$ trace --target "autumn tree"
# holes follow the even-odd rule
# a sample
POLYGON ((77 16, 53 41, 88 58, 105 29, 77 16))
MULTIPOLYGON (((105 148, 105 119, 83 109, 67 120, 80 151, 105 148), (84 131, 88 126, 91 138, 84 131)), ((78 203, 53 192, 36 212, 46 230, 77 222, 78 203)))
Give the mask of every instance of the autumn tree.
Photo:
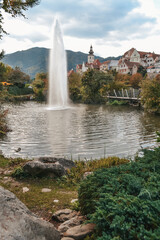
POLYGON ((5 65, 1 62, 0 63, 0 82, 2 82, 6 81, 6 69, 5 65))
POLYGON ((23 87, 25 84, 26 83, 30 81, 30 76, 25 73, 21 71, 19 67, 15 67, 15 69, 13 69, 9 72, 8 77, 9 82, 15 84, 13 85, 17 85, 19 87, 23 87))
POLYGON ((34 6, 39 4, 40 1, 38 0, 0 0, 0 40, 5 32, 6 35, 6 32, 3 28, 3 20, 4 20, 3 16, 3 12, 5 12, 9 14, 13 17, 21 16, 25 17, 24 12, 30 8, 34 7, 34 6))
POLYGON ((135 73, 137 74, 132 75, 130 79, 130 83, 133 88, 139 88, 140 86, 141 81, 142 83, 143 78, 141 74, 139 73, 135 73))
POLYGON ((156 78, 152 80, 148 79, 142 82, 141 87, 141 101, 144 106, 144 108, 152 112, 160 112, 160 83, 159 79, 156 79, 156 78))

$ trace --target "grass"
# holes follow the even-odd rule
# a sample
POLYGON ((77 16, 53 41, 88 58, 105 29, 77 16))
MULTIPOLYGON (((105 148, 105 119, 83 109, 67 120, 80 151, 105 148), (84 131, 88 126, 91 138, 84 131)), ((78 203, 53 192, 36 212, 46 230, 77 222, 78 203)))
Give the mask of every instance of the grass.
MULTIPOLYGON (((40 178, 30 178, 25 176, 21 178, 22 175, 18 178, 13 177, 13 173, 15 173, 17 169, 22 169, 24 163, 29 159, 24 159, 18 158, 14 159, 5 157, 0 154, 0 185, 14 193, 30 210, 46 220, 50 220, 53 213, 59 209, 68 208, 72 208, 74 204, 70 204, 72 199, 77 199, 78 195, 77 190, 80 182, 83 178, 84 172, 91 172, 99 168, 106 168, 125 163, 130 161, 126 159, 121 159, 117 157, 111 157, 98 160, 82 161, 77 161, 75 167, 68 171, 68 175, 61 178, 62 179, 40 178), (47 188, 51 189, 51 192, 45 193, 42 192, 42 188, 47 188), (30 191, 23 193, 23 192, 23 187, 28 187, 30 191), (58 199, 57 203, 53 202, 58 199)), ((19 174, 24 174, 21 170, 19 174)))

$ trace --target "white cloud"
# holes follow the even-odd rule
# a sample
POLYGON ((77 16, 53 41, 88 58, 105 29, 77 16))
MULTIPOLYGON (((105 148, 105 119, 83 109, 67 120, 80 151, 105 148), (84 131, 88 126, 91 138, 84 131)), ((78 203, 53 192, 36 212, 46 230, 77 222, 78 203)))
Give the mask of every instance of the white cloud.
POLYGON ((65 48, 75 51, 89 52, 90 44, 93 44, 95 53, 105 57, 112 55, 113 56, 117 56, 122 54, 131 47, 135 47, 140 50, 142 48, 151 51, 160 52, 159 46, 157 43, 158 36, 160 36, 159 23, 160 25, 160 7, 159 0, 126 0, 118 0, 114 1, 110 0, 78 0, 64 0, 58 1, 47 0, 41 1, 40 5, 26 12, 28 19, 20 18, 12 18, 5 14, 5 20, 4 29, 11 34, 3 37, 1 47, 8 53, 37 46, 40 47, 49 47, 52 22, 54 17, 58 14, 62 25, 62 31, 64 34, 64 40, 65 48))

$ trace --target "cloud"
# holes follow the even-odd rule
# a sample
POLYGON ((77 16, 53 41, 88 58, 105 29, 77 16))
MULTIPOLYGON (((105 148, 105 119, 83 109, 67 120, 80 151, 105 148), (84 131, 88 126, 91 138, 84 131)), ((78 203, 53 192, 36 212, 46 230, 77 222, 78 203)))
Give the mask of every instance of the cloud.
POLYGON ((150 35, 155 36, 159 35, 159 27, 158 23, 160 23, 159 8, 156 9, 155 4, 156 1, 160 8, 159 0, 102 0, 58 0, 60 1, 52 0, 42 0, 38 6, 28 10, 25 14, 28 19, 7 17, 5 20, 5 30, 11 34, 8 37, 12 38, 13 43, 13 38, 22 43, 24 39, 25 46, 42 46, 49 47, 46 43, 48 44, 50 38, 53 19, 57 16, 59 17, 63 34, 67 45, 67 49, 80 50, 84 51, 83 43, 87 45, 92 43, 99 44, 96 47, 100 53, 106 45, 106 51, 110 50, 112 45, 112 51, 115 47, 115 52, 119 50, 118 48, 124 48, 124 42, 130 41, 130 42, 142 40, 148 38, 150 35))
MULTIPOLYGON (((38 25, 43 23, 44 24, 50 26, 53 19, 58 14, 63 27, 63 31, 66 36, 82 38, 90 39, 91 38, 110 38, 110 32, 112 31, 119 32, 119 36, 115 35, 115 39, 113 35, 112 37, 113 42, 118 37, 122 40, 124 40, 130 36, 137 36, 143 38, 147 35, 146 27, 142 28, 146 23, 154 25, 157 22, 155 17, 148 16, 143 13, 134 11, 136 9, 140 9, 143 0, 115 0, 117 1, 109 0, 78 0, 80 1, 72 0, 62 0, 60 1, 46 0, 43 2, 42 0, 41 4, 32 11, 30 16, 33 20, 33 11, 34 13, 34 18, 33 23, 38 25), (143 30, 145 31, 145 35, 143 34, 143 30)), ((149 28, 148 30, 148 36, 149 34, 149 28)))

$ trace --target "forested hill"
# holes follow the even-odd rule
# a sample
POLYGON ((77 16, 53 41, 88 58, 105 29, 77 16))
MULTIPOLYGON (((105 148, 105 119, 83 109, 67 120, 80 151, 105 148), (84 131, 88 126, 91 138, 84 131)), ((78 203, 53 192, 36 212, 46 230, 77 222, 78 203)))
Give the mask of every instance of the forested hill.
MULTIPOLYGON (((2 60, 2 62, 9 65, 14 68, 17 66, 24 72, 28 74, 33 78, 35 77, 36 73, 45 72, 49 71, 48 70, 49 50, 50 49, 44 48, 40 48, 36 47, 26 50, 22 51, 18 51, 14 53, 5 55, 5 56, 2 60)), ((67 50, 67 56, 68 70, 74 69, 75 71, 77 63, 78 64, 82 64, 82 63, 87 61, 87 56, 89 55, 81 52, 74 52, 70 50, 67 50)), ((96 56, 94 57, 97 58, 102 62, 108 60, 115 59, 119 59, 120 57, 115 58, 113 57, 104 58, 96 56)))

